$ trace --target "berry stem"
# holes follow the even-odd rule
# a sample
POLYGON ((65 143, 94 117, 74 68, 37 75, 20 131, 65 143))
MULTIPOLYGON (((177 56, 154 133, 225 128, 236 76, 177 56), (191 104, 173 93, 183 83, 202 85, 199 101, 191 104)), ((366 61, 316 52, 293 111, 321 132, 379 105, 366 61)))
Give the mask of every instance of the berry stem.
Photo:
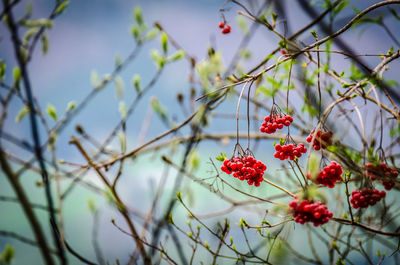
POLYGON ((350 215, 351 219, 352 224, 354 221, 354 219, 351 206, 350 204, 349 195, 350 197, 348 186, 348 181, 350 180, 346 179, 345 179, 344 183, 345 181, 346 193, 346 197, 348 205, 350 215))
POLYGON ((263 181, 281 190, 289 195, 294 198, 295 198, 295 195, 284 188, 264 178, 263 181))
POLYGON ((237 125, 236 124, 237 128, 236 127, 237 134, 237 143, 235 144, 239 144, 239 112, 241 99, 243 95, 243 93, 248 83, 247 81, 243 86, 241 91, 239 97, 237 105, 236 117, 237 125))

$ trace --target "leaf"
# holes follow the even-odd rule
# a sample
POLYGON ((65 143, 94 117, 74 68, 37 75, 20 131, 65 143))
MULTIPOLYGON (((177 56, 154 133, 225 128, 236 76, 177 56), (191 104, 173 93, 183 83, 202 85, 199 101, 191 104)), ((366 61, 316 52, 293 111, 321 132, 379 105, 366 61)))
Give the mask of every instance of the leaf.
POLYGON ((0 60, 0 81, 3 81, 6 73, 6 65, 4 61, 2 60, 0 60))
POLYGON ((345 0, 347 1, 343 1, 338 4, 333 10, 333 14, 334 16, 338 15, 341 11, 349 5, 349 1, 345 0))
POLYGON ((54 13, 57 15, 61 14, 68 6, 69 4, 69 0, 67 0, 63 2, 59 4, 59 5, 55 11, 54 13))
POLYGON ((160 116, 162 120, 167 120, 167 114, 166 110, 162 107, 159 101, 156 97, 152 97, 151 100, 151 104, 154 111, 160 116))
POLYGON ((53 105, 49 103, 47 106, 47 110, 46 110, 48 115, 55 121, 57 121, 57 113, 55 107, 53 105))
POLYGON ((158 34, 159 33, 159 29, 157 28, 153 28, 152 30, 147 33, 146 38, 147 40, 151 40, 155 38, 158 34))
POLYGON ((122 59, 120 54, 118 52, 115 57, 115 67, 120 67, 120 66, 122 63, 122 59))
POLYGON ((126 134, 120 131, 118 133, 117 131, 117 136, 119 140, 122 153, 123 152, 127 151, 126 150, 126 134))
POLYGON ((127 111, 126 106, 124 101, 121 101, 119 104, 119 111, 122 119, 126 119, 127 115, 127 111))
POLYGON ((141 84, 140 86, 141 79, 139 74, 135 74, 133 77, 132 82, 134 86, 137 93, 140 93, 141 91, 141 84))
POLYGON ((162 49, 165 55, 167 53, 168 49, 168 35, 164 32, 163 31, 160 38, 160 42, 162 49))
POLYGON ((143 24, 143 20, 141 8, 139 7, 135 7, 134 10, 134 18, 139 25, 143 24))
POLYGON ((94 213, 96 210, 96 205, 94 199, 90 197, 91 198, 88 198, 87 202, 89 210, 90 210, 90 212, 94 213))
POLYGON ((227 160, 227 155, 221 152, 219 156, 216 157, 216 161, 217 160, 221 162, 223 162, 226 158, 227 160))
POLYGON ((30 110, 28 106, 24 106, 18 113, 15 119, 15 122, 18 123, 27 115, 25 114, 28 114, 30 110))
POLYGON ((181 49, 179 50, 168 58, 169 61, 176 61, 181 59, 185 56, 185 52, 181 49))
POLYGON ((200 162, 200 157, 196 149, 194 149, 189 153, 188 158, 188 165, 189 171, 195 170, 199 168, 200 162))
POLYGON ((19 85, 20 78, 21 76, 21 72, 19 67, 14 67, 13 72, 13 86, 16 87, 19 85))
POLYGON ((6 244, 4 249, 0 256, 0 264, 5 265, 11 264, 13 259, 15 255, 15 251, 14 247, 8 244, 6 244))
POLYGON ((49 43, 48 37, 46 33, 43 33, 41 38, 42 48, 42 54, 45 55, 46 55, 48 51, 49 43))
POLYGON ((67 106, 67 112, 72 111, 76 108, 76 102, 74 101, 70 101, 67 106))
POLYGON ((244 35, 245 33, 245 35, 249 33, 249 31, 246 21, 243 16, 238 16, 236 21, 239 29, 241 30, 244 35))
POLYGON ((122 99, 122 98, 124 94, 124 84, 123 80, 120 76, 116 76, 114 79, 114 82, 116 90, 116 95, 117 99, 122 99))
POLYGON ((96 89, 98 88, 99 82, 99 76, 96 70, 92 70, 91 75, 91 85, 96 89))

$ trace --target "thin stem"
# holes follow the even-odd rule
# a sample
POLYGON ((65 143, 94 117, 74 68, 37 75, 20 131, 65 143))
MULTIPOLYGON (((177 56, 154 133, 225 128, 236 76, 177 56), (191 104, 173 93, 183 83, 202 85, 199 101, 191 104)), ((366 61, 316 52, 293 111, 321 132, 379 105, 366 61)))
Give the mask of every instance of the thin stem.
POLYGON ((284 188, 264 178, 263 181, 281 190, 289 195, 294 198, 295 198, 295 195, 284 188))
POLYGON ((237 137, 236 141, 237 140, 236 144, 239 144, 239 112, 241 99, 243 95, 243 93, 248 83, 247 81, 243 86, 238 99, 236 115, 236 127, 237 137))

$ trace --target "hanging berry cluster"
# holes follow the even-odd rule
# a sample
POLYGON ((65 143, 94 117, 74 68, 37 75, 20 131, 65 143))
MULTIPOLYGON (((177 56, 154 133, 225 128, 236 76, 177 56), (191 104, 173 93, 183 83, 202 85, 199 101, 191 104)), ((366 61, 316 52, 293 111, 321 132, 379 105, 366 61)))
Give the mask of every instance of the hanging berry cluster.
POLYGON ((306 139, 307 142, 311 143, 311 141, 313 141, 312 144, 313 148, 318 151, 319 150, 322 148, 322 149, 326 149, 326 147, 332 144, 332 135, 333 135, 332 131, 323 132, 320 130, 318 130, 315 134, 315 130, 312 130, 308 137, 306 139), (314 137, 314 141, 313 139, 314 137))
POLYGON ((223 34, 227 34, 231 32, 231 26, 226 24, 224 21, 221 21, 218 26, 221 30, 222 29, 221 33, 223 34))
POLYGON ((267 116, 264 118, 265 122, 263 122, 260 128, 260 131, 264 133, 270 134, 275 133, 277 129, 282 129, 284 125, 288 127, 293 122, 293 118, 289 115, 284 115, 280 114, 274 115, 270 114, 272 115, 267 116))
POLYGON ((289 203, 290 210, 292 211, 295 222, 303 224, 307 222, 312 222, 314 226, 322 225, 328 222, 333 216, 332 212, 328 211, 327 207, 324 203, 320 202, 314 202, 311 200, 302 200, 300 203, 296 200, 294 200, 289 203))
POLYGON ((242 180, 246 180, 249 185, 253 185, 258 187, 263 180, 264 171, 267 169, 266 165, 251 156, 247 156, 241 157, 238 156, 231 159, 225 159, 221 168, 222 171, 228 174, 233 174, 234 177, 242 180))
POLYGON ((301 143, 299 145, 295 144, 287 144, 283 145, 277 144, 275 146, 276 153, 275 151, 274 157, 279 159, 282 160, 288 159, 293 160, 297 157, 298 158, 302 156, 302 154, 303 154, 307 152, 307 148, 301 143))
POLYGON ((395 180, 399 174, 397 170, 394 168, 389 167, 386 163, 382 162, 381 162, 377 165, 372 164, 374 163, 369 163, 365 164, 366 172, 367 176, 369 176, 371 180, 375 180, 378 179, 382 180, 383 185, 386 190, 391 190, 395 185, 395 180))
POLYGON ((341 165, 334 161, 332 161, 329 165, 325 166, 321 172, 317 175, 316 180, 315 180, 317 184, 321 184, 330 188, 333 188, 335 185, 335 183, 341 180, 341 175, 343 172, 341 165))
POLYGON ((386 196, 386 192, 384 191, 379 191, 376 189, 371 189, 365 188, 360 191, 358 190, 352 191, 352 196, 350 200, 352 207, 356 209, 361 208, 367 208, 368 206, 372 206, 382 199, 386 196))

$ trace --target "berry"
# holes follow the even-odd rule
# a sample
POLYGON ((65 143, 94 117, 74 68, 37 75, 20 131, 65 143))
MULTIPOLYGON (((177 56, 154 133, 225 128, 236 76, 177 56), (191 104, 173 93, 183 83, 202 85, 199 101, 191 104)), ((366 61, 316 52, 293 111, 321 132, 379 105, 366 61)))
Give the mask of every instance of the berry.
POLYGON ((225 27, 225 22, 221 21, 218 26, 218 27, 222 29, 223 28, 225 27))
POLYGON ((282 129, 284 125, 285 126, 289 126, 293 122, 293 118, 289 115, 269 115, 271 116, 267 116, 264 118, 265 122, 263 122, 260 128, 260 131, 269 134, 275 133, 277 129, 282 129))
POLYGON ((352 191, 352 195, 350 201, 354 209, 363 208, 367 208, 368 206, 372 206, 376 204, 379 201, 386 196, 386 192, 384 191, 379 191, 376 189, 371 189, 365 188, 360 191, 358 190, 352 191))
POLYGON ((288 144, 284 145, 276 144, 275 147, 276 153, 275 151, 274 157, 283 160, 287 159, 294 160, 296 156, 298 158, 302 156, 302 154, 307 152, 307 148, 302 144, 297 145, 295 144, 288 144))
POLYGON ((314 202, 311 200, 304 200, 299 203, 297 200, 294 200, 289 203, 290 210, 292 211, 295 222, 303 224, 307 222, 312 222, 316 226, 322 225, 327 223, 333 216, 332 212, 328 211, 327 207, 324 203, 320 202, 314 202))
POLYGON ((321 184, 330 188, 333 188, 335 185, 335 183, 341 180, 341 175, 343 172, 341 165, 334 161, 332 161, 328 166, 324 167, 322 171, 317 175, 316 182, 317 184, 321 184))
POLYGON ((378 179, 382 180, 383 187, 387 190, 391 190, 395 185, 395 180, 399 174, 397 170, 394 168, 389 167, 386 163, 382 162, 377 165, 370 163, 365 164, 367 177, 368 175, 372 181, 378 179))
POLYGON ((224 27, 222 31, 220 31, 224 34, 227 34, 231 32, 231 28, 228 24, 225 28, 224 27))
POLYGON ((225 159, 221 168, 222 171, 228 174, 232 174, 236 178, 242 180, 246 180, 249 185, 255 185, 257 188, 263 180, 264 171, 268 168, 261 162, 250 156, 244 157, 235 157, 231 159, 225 159))
POLYGON ((314 140, 312 144, 314 149, 318 151, 319 150, 322 148, 322 149, 326 149, 326 147, 332 144, 332 135, 333 135, 332 131, 323 132, 320 130, 318 130, 315 134, 315 130, 312 130, 308 137, 307 136, 306 141, 310 143, 314 137, 314 140))

